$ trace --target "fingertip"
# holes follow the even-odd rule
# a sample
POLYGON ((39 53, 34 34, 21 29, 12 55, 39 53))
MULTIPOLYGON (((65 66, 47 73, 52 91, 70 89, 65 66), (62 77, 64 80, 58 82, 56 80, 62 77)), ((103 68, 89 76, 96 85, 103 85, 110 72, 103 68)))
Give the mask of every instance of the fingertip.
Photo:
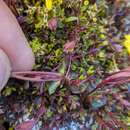
POLYGON ((31 70, 33 67, 35 63, 35 60, 34 55, 30 47, 24 47, 26 48, 19 50, 22 52, 19 52, 18 56, 17 53, 13 56, 9 56, 11 60, 12 70, 15 71, 24 71, 31 70))

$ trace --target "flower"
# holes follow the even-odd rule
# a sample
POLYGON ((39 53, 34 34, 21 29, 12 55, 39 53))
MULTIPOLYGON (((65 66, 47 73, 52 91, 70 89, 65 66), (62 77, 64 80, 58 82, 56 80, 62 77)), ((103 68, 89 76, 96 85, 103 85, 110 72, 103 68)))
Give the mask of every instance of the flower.
POLYGON ((127 50, 130 55, 130 34, 126 34, 128 35, 125 35, 125 39, 123 43, 127 50))
POLYGON ((46 8, 50 11, 52 8, 52 0, 45 0, 46 8))

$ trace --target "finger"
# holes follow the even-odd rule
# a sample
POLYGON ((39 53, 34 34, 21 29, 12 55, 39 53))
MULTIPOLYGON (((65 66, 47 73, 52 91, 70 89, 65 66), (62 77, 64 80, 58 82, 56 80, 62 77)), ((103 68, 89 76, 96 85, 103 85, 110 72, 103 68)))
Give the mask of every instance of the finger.
POLYGON ((0 0, 0 48, 1 48, 5 51, 9 58, 10 59, 13 70, 17 71, 21 71, 28 70, 32 69, 32 68, 34 64, 34 56, 30 47, 29 46, 27 41, 16 19, 7 6, 3 1, 4 0, 0 0))
POLYGON ((8 57, 4 52, 4 51, 0 49, 0 91, 1 91, 3 87, 4 87, 8 80, 10 76, 11 72, 11 65, 8 57))

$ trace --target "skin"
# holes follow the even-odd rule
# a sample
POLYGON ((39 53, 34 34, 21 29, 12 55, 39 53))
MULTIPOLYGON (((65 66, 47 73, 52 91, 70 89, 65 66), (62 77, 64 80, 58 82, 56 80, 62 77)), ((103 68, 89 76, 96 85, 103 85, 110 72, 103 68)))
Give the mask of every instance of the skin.
POLYGON ((30 48, 26 38, 25 37, 22 30, 19 25, 15 17, 7 6, 3 1, 4 0, 0 0, 0 90, 4 87, 10 76, 11 71, 22 71, 31 70, 35 62, 34 56, 32 52, 31 48, 30 48))

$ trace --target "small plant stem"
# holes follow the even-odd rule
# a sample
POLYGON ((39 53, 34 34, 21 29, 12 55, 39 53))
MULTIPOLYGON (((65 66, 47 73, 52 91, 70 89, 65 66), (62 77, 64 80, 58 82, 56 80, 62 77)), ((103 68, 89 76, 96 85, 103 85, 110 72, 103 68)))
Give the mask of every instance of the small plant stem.
POLYGON ((70 54, 68 60, 69 58, 69 61, 67 71, 65 77, 68 77, 71 67, 72 60, 72 56, 70 54))

